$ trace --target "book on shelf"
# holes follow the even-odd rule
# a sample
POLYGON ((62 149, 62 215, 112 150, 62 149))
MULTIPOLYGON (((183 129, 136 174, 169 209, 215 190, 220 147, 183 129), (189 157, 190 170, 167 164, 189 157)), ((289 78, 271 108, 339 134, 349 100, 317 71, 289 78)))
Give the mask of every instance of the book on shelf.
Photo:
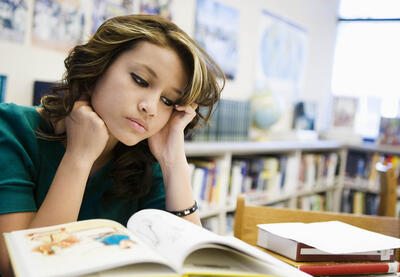
POLYGON ((313 195, 299 197, 298 202, 298 208, 304 210, 320 211, 324 211, 327 210, 328 205, 329 197, 323 194, 315 194, 313 195))
POLYGON ((0 103, 4 102, 5 100, 6 85, 7 81, 7 76, 5 75, 0 75, 0 103))
POLYGON ((282 189, 282 171, 286 170, 282 165, 281 160, 286 156, 274 156, 256 157, 244 159, 233 159, 231 164, 230 177, 230 184, 228 192, 228 200, 230 204, 234 204, 238 195, 242 193, 261 196, 266 200, 273 200, 280 196, 282 189))
POLYGON ((378 138, 377 140, 378 144, 384 145, 388 145, 399 146, 400 144, 400 119, 399 117, 391 118, 381 117, 380 121, 378 138))
POLYGON ((400 239, 365 230, 339 221, 328 221, 326 222, 302 223, 298 222, 290 223, 284 223, 262 224, 258 225, 258 238, 257 245, 260 246, 296 261, 345 261, 349 262, 362 261, 394 261, 395 257, 395 249, 400 247, 400 239))
POLYGON ((286 158, 287 156, 285 163, 286 168, 285 171, 285 175, 284 182, 282 190, 284 195, 290 195, 296 193, 297 189, 298 179, 299 175, 297 170, 296 169, 300 168, 300 162, 295 155, 287 155, 286 158))
POLYGON ((330 186, 334 185, 336 176, 339 175, 339 157, 338 153, 334 152, 331 153, 327 155, 329 156, 325 159, 325 164, 326 164, 323 170, 324 171, 324 175, 326 179, 326 186, 330 186))
POLYGON ((274 257, 233 237, 220 236, 185 220, 162 210, 147 209, 135 213, 129 220, 126 228, 115 221, 100 219, 81 221, 54 226, 16 231, 4 234, 11 262, 16 276, 28 277, 33 276, 75 276, 79 275, 92 276, 269 276, 309 276, 274 257))
POLYGON ((365 193, 365 214, 368 215, 376 215, 378 214, 379 196, 378 194, 372 193, 367 193, 369 192, 365 193))
POLYGON ((363 274, 379 274, 379 276, 391 276, 388 274, 393 274, 400 273, 400 265, 398 261, 390 262, 323 262, 297 262, 293 260, 270 251, 266 250, 266 252, 306 273, 307 273, 313 276, 353 276, 357 275, 368 276, 363 274))
POLYGON ((348 185, 362 188, 369 191, 379 191, 379 175, 376 167, 378 163, 387 164, 391 164, 397 170, 398 166, 398 162, 399 157, 397 155, 393 155, 378 153, 363 153, 359 151, 349 151, 346 166, 345 181, 346 185, 348 185))
POLYGON ((354 189, 345 188, 343 191, 341 205, 342 203, 341 212, 348 213, 360 214, 371 215, 378 215, 379 194, 375 193, 366 192, 353 190, 354 189))
POLYGON ((209 209, 214 209, 222 206, 226 204, 227 192, 228 188, 223 185, 227 182, 229 167, 229 165, 225 159, 220 159, 217 158, 213 159, 189 159, 189 165, 192 171, 191 178, 194 197, 198 203, 199 209, 202 211, 209 209))
POLYGON ((41 98, 46 95, 54 94, 54 92, 52 92, 51 88, 57 84, 54 82, 42 81, 36 80, 34 81, 33 92, 32 106, 37 106, 41 104, 41 98))
POLYGON ((303 154, 301 158, 300 167, 299 180, 302 185, 303 190, 304 189, 311 189, 315 186, 316 178, 316 155, 312 154, 303 154))
POLYGON ((235 204, 236 202, 237 196, 243 192, 244 192, 244 186, 245 178, 247 175, 248 161, 242 160, 238 160, 234 159, 231 164, 230 175, 229 187, 228 191, 229 195, 228 198, 229 204, 235 204))
POLYGON ((378 215, 379 194, 371 192, 357 191, 356 189, 348 188, 344 188, 343 190, 341 204, 341 212, 348 213, 362 214, 371 215, 378 215))
POLYGON ((368 154, 357 151, 349 151, 346 164, 346 176, 350 178, 357 179, 365 179, 368 177, 370 170, 368 159, 368 154))
POLYGON ((218 105, 217 109, 219 109, 217 123, 217 134, 216 136, 218 141, 244 141, 248 140, 250 121, 250 101, 235 100, 225 99, 221 99, 218 105))
POLYGON ((381 158, 379 154, 378 153, 374 153, 370 159, 370 173, 368 177, 368 188, 372 189, 377 188, 378 184, 379 186, 378 179, 378 172, 376 168, 376 166, 379 162, 381 158))
MULTIPOLYGON (((250 101, 242 101, 225 99, 221 99, 211 115, 209 124, 201 126, 201 128, 197 128, 190 138, 194 141, 244 141, 248 140, 250 117, 250 101)), ((202 114, 206 114, 206 109, 199 109, 202 114)))
POLYGON ((188 161, 190 165, 194 166, 194 171, 192 177, 192 183, 193 193, 195 198, 198 203, 199 209, 203 210, 211 208, 213 194, 216 189, 217 179, 217 163, 215 159, 197 159, 199 160, 193 159, 188 161))
POLYGON ((354 191, 353 208, 353 213, 356 214, 364 214, 365 212, 365 192, 360 191, 356 191, 355 193, 354 191))

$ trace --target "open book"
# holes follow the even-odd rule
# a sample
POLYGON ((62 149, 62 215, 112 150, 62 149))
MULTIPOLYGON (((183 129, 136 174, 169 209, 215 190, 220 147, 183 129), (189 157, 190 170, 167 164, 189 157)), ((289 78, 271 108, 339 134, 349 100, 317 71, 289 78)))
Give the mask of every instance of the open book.
POLYGON ((293 276, 311 276, 233 237, 220 236, 165 211, 148 209, 136 213, 130 218, 127 228, 113 221, 101 219, 89 220, 54 226, 4 233, 11 260, 16 276, 30 277, 35 276, 75 276, 79 275, 92 276, 293 276))

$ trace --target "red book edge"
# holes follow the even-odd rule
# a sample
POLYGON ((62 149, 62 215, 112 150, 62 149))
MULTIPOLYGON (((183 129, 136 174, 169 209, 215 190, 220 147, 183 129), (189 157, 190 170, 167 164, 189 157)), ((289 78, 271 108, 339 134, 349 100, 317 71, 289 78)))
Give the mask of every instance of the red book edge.
POLYGON ((314 276, 331 275, 359 274, 384 273, 395 273, 400 272, 400 262, 378 262, 376 263, 339 263, 335 264, 313 265, 297 265, 298 269, 314 276))

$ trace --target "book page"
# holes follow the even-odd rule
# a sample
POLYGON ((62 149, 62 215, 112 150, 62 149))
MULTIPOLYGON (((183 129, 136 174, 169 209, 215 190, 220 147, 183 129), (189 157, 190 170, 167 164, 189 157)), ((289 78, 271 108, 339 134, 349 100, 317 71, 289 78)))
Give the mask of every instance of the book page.
POLYGON ((158 276, 167 277, 182 277, 180 275, 164 265, 157 264, 151 263, 140 263, 142 264, 137 264, 124 266, 91 274, 79 276, 82 277, 154 277, 158 276))
POLYGON ((130 233, 128 230, 118 223, 110 220, 89 220, 42 228, 17 231, 10 233, 8 240, 11 246, 14 263, 18 276, 67 276, 90 273, 128 264, 149 262, 167 264, 166 260, 149 248, 139 239, 130 233))
POLYGON ((201 276, 205 275, 210 276, 242 276, 246 277, 285 276, 298 276, 286 271, 280 267, 272 264, 262 262, 250 256, 234 250, 228 247, 214 244, 206 248, 195 251, 188 256, 184 263, 183 271, 185 275, 194 276, 201 276))
POLYGON ((211 247, 210 244, 227 246, 269 264, 278 266, 282 272, 287 273, 280 276, 310 276, 301 272, 289 265, 256 248, 249 245, 233 237, 228 237, 220 236, 185 220, 162 210, 146 209, 136 213, 128 220, 128 228, 133 234, 152 247, 163 256, 169 259, 170 265, 178 272, 182 272, 182 267, 187 256, 196 250, 211 247))
POLYGON ((400 248, 400 239, 362 229, 339 221, 330 221, 326 222, 304 223, 297 222, 293 223, 283 223, 261 224, 257 226, 266 231, 282 237, 294 240, 300 242, 329 253, 336 254, 342 254, 363 252, 389 249, 400 248))

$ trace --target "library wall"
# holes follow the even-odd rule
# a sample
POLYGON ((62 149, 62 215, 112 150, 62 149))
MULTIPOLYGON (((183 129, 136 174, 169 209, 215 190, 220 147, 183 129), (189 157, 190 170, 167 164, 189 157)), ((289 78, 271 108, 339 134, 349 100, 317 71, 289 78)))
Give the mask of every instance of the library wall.
MULTIPOLYGON (((299 93, 301 100, 315 100, 318 104, 319 114, 317 123, 317 129, 323 129, 328 119, 325 112, 329 106, 330 94, 330 81, 336 31, 336 15, 339 1, 303 0, 253 0, 249 1, 231 0, 217 0, 222 3, 238 9, 240 13, 239 48, 239 57, 237 77, 232 81, 228 81, 222 98, 233 99, 248 99, 253 91, 257 39, 254 34, 258 26, 262 11, 264 9, 306 29, 308 36, 308 52, 305 69, 304 84, 299 93)), ((23 105, 30 105, 32 101, 33 82, 37 80, 46 81, 54 81, 60 79, 64 71, 63 61, 67 53, 59 52, 33 46, 30 40, 34 0, 29 0, 28 5, 29 14, 23 45, 0 40, 0 73, 8 76, 6 92, 6 102, 13 102, 23 105)), ((174 0, 172 9, 175 22, 192 36, 194 31, 194 20, 196 4, 195 0, 174 0)), ((90 18, 91 6, 91 1, 82 1, 86 14, 86 18, 90 18)))

